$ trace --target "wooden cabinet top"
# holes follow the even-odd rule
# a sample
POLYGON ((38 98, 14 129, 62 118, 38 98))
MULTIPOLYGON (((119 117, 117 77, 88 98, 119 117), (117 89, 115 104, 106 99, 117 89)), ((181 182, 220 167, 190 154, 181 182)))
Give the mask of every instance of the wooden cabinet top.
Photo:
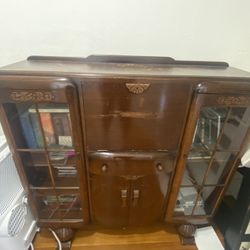
POLYGON ((31 56, 26 60, 6 66, 0 69, 0 75, 53 75, 99 77, 133 77, 137 76, 142 77, 158 77, 162 78, 167 77, 178 77, 224 79, 235 79, 250 80, 250 73, 229 66, 227 63, 221 62, 189 61, 179 61, 168 57, 120 56, 90 56, 86 58, 56 57, 36 56, 31 56))

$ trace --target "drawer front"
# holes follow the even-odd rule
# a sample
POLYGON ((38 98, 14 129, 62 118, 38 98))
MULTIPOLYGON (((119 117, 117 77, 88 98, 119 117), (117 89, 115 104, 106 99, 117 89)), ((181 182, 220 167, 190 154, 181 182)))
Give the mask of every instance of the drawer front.
POLYGON ((191 95, 191 84, 173 80, 163 80, 107 79, 89 79, 83 81, 83 95, 86 126, 86 134, 88 150, 156 150, 176 150, 178 147, 186 117, 191 95))
POLYGON ((89 160, 89 168, 90 174, 94 175, 111 176, 121 176, 134 179, 140 176, 153 175, 159 173, 164 173, 170 175, 172 171, 173 167, 173 157, 165 154, 160 154, 156 155, 150 154, 145 153, 145 154, 138 155, 135 153, 130 154, 122 153, 112 153, 108 156, 100 155, 90 155, 89 160))

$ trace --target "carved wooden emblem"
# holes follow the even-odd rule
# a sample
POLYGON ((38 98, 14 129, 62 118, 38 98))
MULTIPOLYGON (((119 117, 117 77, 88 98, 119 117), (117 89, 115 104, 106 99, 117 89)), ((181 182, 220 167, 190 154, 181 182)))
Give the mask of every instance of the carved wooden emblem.
POLYGON ((223 105, 228 105, 226 106, 233 105, 249 105, 250 103, 250 97, 244 96, 221 96, 217 98, 217 103, 223 105))
POLYGON ((126 87, 127 87, 129 91, 135 94, 140 94, 144 92, 150 85, 151 84, 145 83, 126 83, 126 87))
POLYGON ((16 90, 18 91, 13 91, 10 96, 12 100, 21 102, 32 101, 38 102, 41 101, 52 101, 56 98, 55 97, 53 93, 54 92, 46 91, 30 91, 16 90))

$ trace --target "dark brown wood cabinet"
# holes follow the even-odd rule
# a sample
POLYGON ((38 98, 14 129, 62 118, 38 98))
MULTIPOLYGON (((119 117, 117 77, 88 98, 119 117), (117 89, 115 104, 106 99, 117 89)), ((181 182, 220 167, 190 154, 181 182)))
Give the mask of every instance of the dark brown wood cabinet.
POLYGON ((101 152, 91 156, 89 161, 92 204, 93 208, 94 220, 108 226, 116 226, 125 227, 131 225, 142 225, 158 221, 163 217, 165 201, 168 191, 169 183, 173 169, 173 157, 164 152, 159 153, 155 152, 149 153, 128 152, 118 153, 109 153, 101 152), (151 202, 153 198, 156 202, 151 202))
POLYGON ((91 223, 97 223, 107 227, 119 227, 142 226, 160 221, 199 225, 210 222, 218 206, 230 179, 249 143, 250 107, 250 74, 230 67, 226 63, 212 62, 178 61, 170 58, 111 56, 93 56, 86 58, 40 57, 33 56, 22 62, 5 67, 0 70, 0 109, 1 121, 20 175, 28 195, 34 213, 40 226, 55 229, 65 248, 69 247, 68 241, 72 235, 71 228, 87 227, 91 223))

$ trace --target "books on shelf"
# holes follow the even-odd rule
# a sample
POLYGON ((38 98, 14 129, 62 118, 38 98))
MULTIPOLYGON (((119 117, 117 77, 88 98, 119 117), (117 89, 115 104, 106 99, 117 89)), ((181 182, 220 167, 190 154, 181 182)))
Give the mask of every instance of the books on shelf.
POLYGON ((39 123, 37 114, 30 114, 30 118, 32 127, 33 129, 33 133, 34 133, 37 145, 38 148, 42 148, 44 145, 43 146, 43 141, 42 132, 41 132, 39 123))
POLYGON ((50 113, 41 113, 40 115, 42 127, 44 131, 45 138, 48 146, 56 143, 56 139, 55 137, 54 130, 50 113))
POLYGON ((58 144, 62 146, 71 147, 72 147, 72 137, 70 136, 60 136, 59 134, 58 139, 58 144))
POLYGON ((43 198, 43 203, 47 206, 54 209, 59 207, 60 205, 60 209, 64 209, 71 208, 73 205, 74 207, 78 206, 79 200, 77 196, 75 195, 63 195, 57 196, 53 195, 48 195, 43 198))
POLYGON ((76 167, 72 166, 54 166, 54 167, 57 171, 57 177, 76 177, 77 173, 76 167))
MULTIPOLYGON (((67 108, 51 108, 47 107, 49 108, 39 108, 39 113, 69 113, 69 109, 67 108)), ((37 112, 35 108, 29 108, 28 111, 30 113, 35 113, 37 112)))
POLYGON ((39 116, 36 109, 32 108, 28 108, 25 113, 22 108, 17 105, 19 116, 20 121, 24 136, 28 147, 31 148, 43 148, 43 138, 42 129, 43 129, 46 142, 49 147, 53 146, 72 147, 71 124, 70 119, 69 108, 47 108, 39 109, 41 123, 39 120, 39 116))
MULTIPOLYGON (((51 113, 51 115, 54 127, 55 133, 56 135, 60 135, 69 136, 71 135, 71 131, 69 119, 68 115, 67 115, 60 113, 51 113)), ((41 115, 43 114, 42 112, 41 115)))
POLYGON ((17 109, 19 114, 19 118, 21 125, 22 131, 28 147, 31 148, 37 148, 38 146, 38 145, 34 129, 32 125, 31 120, 29 114, 30 113, 24 112, 23 113, 21 107, 17 106, 17 109))

